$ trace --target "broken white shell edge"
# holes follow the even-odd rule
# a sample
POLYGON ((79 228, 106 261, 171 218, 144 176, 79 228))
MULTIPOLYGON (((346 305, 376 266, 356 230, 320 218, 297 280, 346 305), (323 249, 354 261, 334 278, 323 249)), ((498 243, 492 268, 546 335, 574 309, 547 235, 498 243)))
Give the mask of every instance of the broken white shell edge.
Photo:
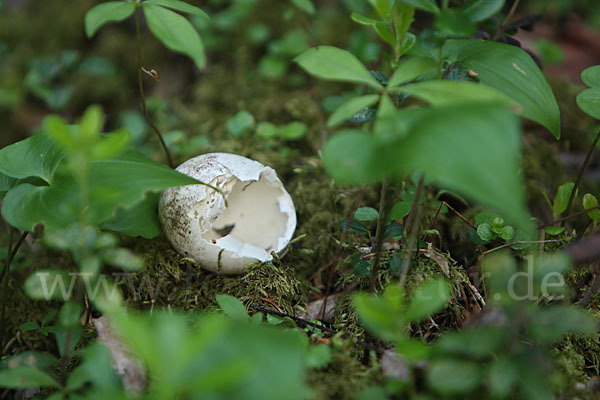
POLYGON ((224 198, 221 194, 204 185, 192 185, 170 188, 161 193, 159 205, 159 217, 166 236, 177 251, 184 256, 192 258, 207 270, 227 274, 239 274, 244 272, 247 265, 259 261, 268 261, 272 259, 271 252, 281 253, 292 239, 296 225, 296 215, 293 201, 273 169, 253 160, 235 154, 223 153, 210 153, 191 158, 175 169, 202 182, 208 183, 220 189, 228 199, 229 207, 225 208, 224 198), (219 237, 216 229, 221 220, 226 222, 230 220, 234 226, 230 234, 219 237), (241 220, 239 226, 234 223, 241 220))

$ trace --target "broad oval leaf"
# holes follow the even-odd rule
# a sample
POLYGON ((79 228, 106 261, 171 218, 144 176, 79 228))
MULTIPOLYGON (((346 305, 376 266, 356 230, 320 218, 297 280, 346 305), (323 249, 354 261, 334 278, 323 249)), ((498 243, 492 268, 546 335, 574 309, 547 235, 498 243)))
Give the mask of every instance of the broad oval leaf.
POLYGON ((359 111, 377 102, 380 96, 376 94, 360 96, 359 97, 353 98, 344 103, 339 107, 335 111, 330 117, 327 122, 327 126, 331 128, 336 126, 342 123, 359 111))
POLYGON ((470 393, 480 384, 484 369, 478 364, 469 361, 456 359, 441 359, 432 361, 427 370, 427 382, 429 386, 439 393, 442 393, 447 396, 458 395, 470 393))
POLYGON ((205 18, 206 20, 210 20, 210 17, 201 9, 195 6, 189 4, 185 2, 177 0, 147 0, 142 3, 142 6, 146 6, 149 4, 153 4, 169 8, 175 10, 190 14, 199 16, 205 18))
POLYGON ((216 300, 220 307, 223 312, 228 316, 234 320, 242 322, 248 321, 248 313, 246 308, 240 300, 235 297, 229 295, 221 294, 216 294, 216 300))
POLYGON ((35 300, 44 300, 49 301, 53 299, 59 299, 65 301, 71 298, 75 286, 76 276, 67 273, 63 270, 53 269, 45 269, 36 272, 29 276, 25 282, 24 287, 26 294, 31 298, 35 300))
POLYGON ((445 54, 476 73, 481 82, 497 89, 517 101, 523 108, 522 115, 541 124, 551 131, 558 140, 560 137, 560 118, 558 105, 550 87, 543 75, 531 57, 524 51, 517 47, 492 41, 474 40, 448 40, 444 47, 445 54))
POLYGON ((518 103, 514 100, 503 93, 492 87, 472 82, 464 81, 434 80, 428 80, 407 85, 400 87, 403 93, 411 94, 426 101, 435 106, 437 106, 468 102, 483 102, 496 103, 500 105, 518 107, 518 103))
POLYGON ((394 87, 413 80, 428 71, 436 67, 435 61, 431 59, 422 57, 412 57, 400 63, 394 72, 387 85, 388 89, 394 88, 394 87))
POLYGON ((418 322, 430 315, 442 309, 447 302, 451 294, 448 282, 443 279, 435 279, 422 285, 413 292, 410 297, 411 301, 406 311, 404 316, 407 321, 414 322, 418 322))
POLYGON ((356 210, 356 211, 354 215, 354 218, 359 221, 372 221, 377 219, 378 217, 378 211, 375 209, 371 207, 361 207, 356 210))
MULTIPOLYGON (((507 218, 523 225, 529 219, 525 204, 519 170, 520 164, 521 140, 518 119, 508 109, 487 104, 464 104, 456 106, 437 107, 426 111, 417 112, 408 133, 394 142, 387 136, 377 152, 379 161, 397 173, 404 173, 414 170, 422 171, 439 184, 498 210, 507 218)), ((406 110, 403 115, 411 114, 406 110)))
POLYGON ((129 236, 141 236, 145 238, 155 238, 160 232, 160 226, 157 215, 159 197, 159 193, 148 193, 144 199, 130 208, 126 209, 122 208, 118 208, 115 215, 101 224, 100 228, 104 230, 108 230, 122 233, 129 236))
POLYGON ((434 13, 438 14, 440 10, 433 0, 394 0, 399 3, 400 3, 425 11, 434 13))
POLYGON ((160 6, 146 3, 141 3, 144 7, 144 14, 147 20, 148 26, 152 32, 165 46, 172 50, 189 56, 196 64, 199 69, 204 68, 206 62, 205 58, 204 47, 198 33, 186 18, 174 12, 160 6))
POLYGON ((502 9, 503 5, 504 7, 505 0, 470 0, 463 8, 464 15, 467 15, 470 20, 474 22, 479 22, 484 20, 492 16, 502 9))
MULTIPOLYGON (((90 176, 90 191, 89 222, 95 224, 105 221, 112 217, 118 207, 129 208, 140 202, 147 193, 160 191, 170 187, 191 184, 198 184, 199 182, 164 165, 153 161, 137 153, 129 151, 109 159, 96 160, 91 163, 90 176)), ((23 230, 32 231, 35 224, 42 223, 49 229, 57 229, 64 228, 78 220, 79 211, 79 189, 71 177, 62 176, 51 186, 35 186, 28 184, 21 184, 7 193, 2 205, 2 215, 10 224, 23 230)))
POLYGON ((584 83, 588 86, 593 88, 600 87, 600 65, 596 65, 598 66, 593 66, 586 69, 581 73, 581 78, 584 83))
POLYGON ((379 82, 373 77, 362 63, 351 53, 345 50, 330 46, 320 46, 308 49, 293 60, 309 73, 322 79, 338 81, 343 81, 366 84, 376 89, 381 91, 383 88, 379 82))
POLYGON ((85 31, 88 38, 92 37, 98 29, 100 29, 105 24, 111 22, 117 22, 123 20, 131 15, 135 9, 135 5, 133 2, 119 1, 110 1, 108 2, 102 3, 95 6, 86 13, 85 18, 85 31))
POLYGON ((577 104, 582 111, 594 118, 600 120, 600 88, 590 88, 592 89, 587 89, 581 92, 577 95, 576 100, 577 104))
POLYGON ((312 0, 291 0, 294 5, 305 12, 311 15, 315 13, 315 8, 311 1, 312 0))
POLYGON ((12 178, 21 179, 31 177, 39 177, 51 185, 56 169, 64 156, 58 145, 43 133, 38 133, 31 137, 5 147, 0 150, 0 172, 12 178))
POLYGON ((60 383, 44 371, 34 368, 26 366, 22 366, 10 369, 5 369, 0 371, 0 387, 15 389, 36 388, 45 387, 60 388, 60 383))
POLYGON ((326 143, 323 149, 323 157, 325 168, 332 178, 341 183, 366 183, 375 180, 373 164, 377 148, 376 144, 372 137, 363 131, 357 130, 350 130, 338 133, 326 143))

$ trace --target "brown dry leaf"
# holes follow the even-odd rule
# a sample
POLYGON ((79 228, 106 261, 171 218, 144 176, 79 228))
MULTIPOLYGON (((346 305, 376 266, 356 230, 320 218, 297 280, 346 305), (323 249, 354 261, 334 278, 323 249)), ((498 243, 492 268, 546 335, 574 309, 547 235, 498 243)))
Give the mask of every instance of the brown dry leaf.
MULTIPOLYGON (((323 311, 324 297, 308 304, 305 308, 306 312, 297 312, 296 315, 299 318, 310 320, 314 320, 321 319, 323 315, 323 311)), ((339 300, 340 294, 328 295, 324 321, 333 321, 333 310, 339 300)))
POLYGON ((429 241, 427 249, 424 251, 424 255, 429 258, 436 262, 443 272, 446 277, 450 278, 450 267, 447 258, 443 255, 435 251, 432 246, 433 245, 429 241))

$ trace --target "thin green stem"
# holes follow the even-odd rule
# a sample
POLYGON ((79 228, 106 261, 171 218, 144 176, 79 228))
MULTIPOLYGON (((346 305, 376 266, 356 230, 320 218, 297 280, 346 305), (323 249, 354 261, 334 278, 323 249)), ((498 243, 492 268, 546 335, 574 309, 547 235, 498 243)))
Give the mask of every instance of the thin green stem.
POLYGON ((375 251, 370 284, 370 290, 374 293, 376 284, 377 277, 383 244, 385 227, 388 216, 387 200, 386 200, 389 184, 389 180, 384 180, 381 185, 380 201, 379 208, 375 239, 375 251))
MULTIPOLYGON (((568 215, 572 207, 576 193, 579 187, 583 177, 583 175, 587 167, 592 155, 595 148, 600 138, 600 130, 596 136, 590 148, 578 173, 575 184, 571 192, 568 203, 565 213, 568 215)), ((563 222, 560 226, 564 225, 564 220, 563 222)))
POLYGON ((442 9, 444 10, 448 9, 449 5, 449 0, 442 0, 442 9))
POLYGON ((142 106, 146 120, 156 134, 159 140, 167 158, 168 164, 172 169, 174 166, 170 153, 161 133, 151 119, 146 104, 143 86, 142 73, 141 50, 140 18, 139 11, 140 4, 138 3, 135 8, 136 35, 137 43, 137 61, 138 83, 142 106))

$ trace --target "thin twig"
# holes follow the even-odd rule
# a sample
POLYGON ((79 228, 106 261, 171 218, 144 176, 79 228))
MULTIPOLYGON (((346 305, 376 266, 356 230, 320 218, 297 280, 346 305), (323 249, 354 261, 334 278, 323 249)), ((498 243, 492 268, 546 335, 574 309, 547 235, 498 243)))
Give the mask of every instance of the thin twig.
POLYGON ((381 250, 383 246, 383 242, 386 222, 388 215, 387 209, 388 209, 386 200, 389 183, 388 180, 384 180, 381 185, 380 201, 375 240, 375 255, 373 263, 370 284, 371 292, 374 292, 377 278, 377 272, 378 272, 381 254, 381 250))
POLYGON ((506 27, 514 15, 517 9, 520 2, 520 0, 515 0, 501 27, 503 32, 506 28, 506 27))
POLYGON ((139 12, 139 4, 136 4, 135 11, 136 32, 137 36, 137 41, 138 83, 142 106, 146 120, 155 132, 167 157, 168 164, 171 168, 175 168, 170 153, 161 133, 151 119, 146 104, 143 86, 142 75, 141 49, 140 21, 139 12))
POLYGON ((403 288, 406 282, 409 267, 410 259, 412 254, 413 248, 417 244, 418 234, 420 229, 419 222, 421 215, 421 207, 417 204, 417 211, 415 215, 413 224, 410 228, 410 238, 408 242, 408 251, 403 261, 401 276, 400 280, 399 285, 403 288))
POLYGON ((515 245, 524 244, 534 244, 551 243, 562 242, 562 240, 555 239, 553 240, 546 240, 524 241, 517 241, 509 243, 507 243, 486 251, 482 253, 482 256, 486 255, 490 253, 498 250, 504 248, 515 245))
MULTIPOLYGON (((592 155, 595 148, 600 138, 600 130, 596 136, 593 142, 579 171, 573 188, 570 195, 567 207, 564 214, 569 214, 573 204, 576 193, 579 187, 585 171, 587 167, 592 155)), ((561 224, 561 226, 564 225, 564 220, 561 224)))
MULTIPOLYGON (((339 331, 326 326, 323 324, 318 324, 314 322, 282 312, 271 310, 265 308, 260 306, 256 306, 256 310, 260 312, 277 316, 283 318, 289 318, 295 321, 318 329, 325 332, 335 335, 339 333, 339 331)), ((376 352, 378 354, 382 354, 385 350, 380 348, 359 340, 356 340, 355 343, 360 346, 368 350, 376 352)), ((346 339, 352 337, 348 334, 343 332, 342 337, 346 339)))
POLYGON ((539 226, 540 229, 557 224, 562 222, 579 216, 600 208, 600 203, 599 205, 585 209, 581 211, 575 213, 556 220, 552 222, 539 226))
MULTIPOLYGON (((419 181, 416 188, 415 194, 405 225, 406 228, 410 229, 413 220, 416 212, 421 193, 424 183, 425 175, 421 174, 419 181)), ((403 238, 403 245, 406 246, 406 234, 403 238)))
POLYGON ((462 220, 475 230, 478 228, 465 217, 446 202, 442 200, 441 203, 440 207, 438 209, 430 226, 430 229, 433 229, 434 226, 437 221, 437 219, 441 210, 444 205, 446 206, 462 220))

